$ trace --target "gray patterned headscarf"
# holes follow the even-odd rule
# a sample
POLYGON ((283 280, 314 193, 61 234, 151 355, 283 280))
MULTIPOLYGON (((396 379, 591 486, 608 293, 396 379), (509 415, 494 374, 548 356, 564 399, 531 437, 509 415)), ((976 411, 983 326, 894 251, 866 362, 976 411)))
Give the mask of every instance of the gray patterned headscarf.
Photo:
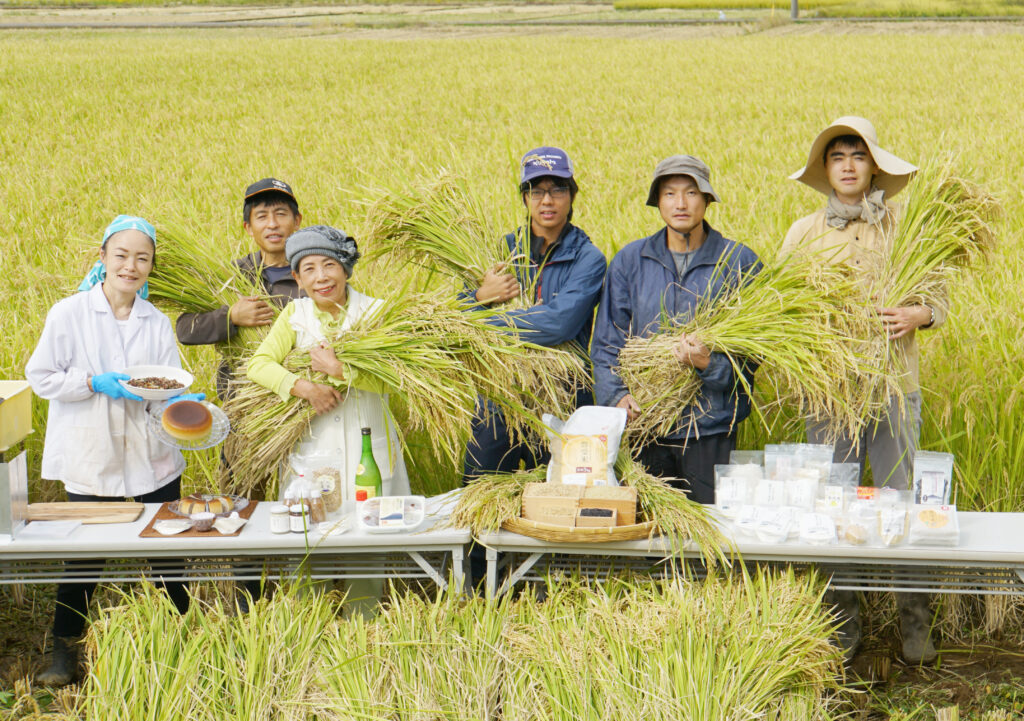
POLYGON ((355 239, 338 229, 322 225, 317 225, 301 229, 289 237, 286 242, 286 258, 293 271, 297 271, 298 264, 302 258, 312 255, 321 255, 335 259, 343 266, 348 277, 352 277, 354 265, 360 256, 355 239))

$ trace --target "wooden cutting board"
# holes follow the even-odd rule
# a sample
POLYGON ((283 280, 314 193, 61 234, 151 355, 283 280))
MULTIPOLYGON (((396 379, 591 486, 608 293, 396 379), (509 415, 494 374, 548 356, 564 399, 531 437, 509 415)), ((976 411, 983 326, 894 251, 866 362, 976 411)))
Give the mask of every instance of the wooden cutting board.
MULTIPOLYGON (((147 538, 215 537, 238 536, 245 527, 244 525, 232 534, 223 534, 215 528, 208 531, 201 532, 194 529, 189 529, 180 533, 168 536, 163 535, 154 529, 152 525, 161 520, 179 520, 183 517, 172 512, 169 508, 169 503, 164 503, 147 525, 140 533, 138 537, 147 538)), ((250 518, 258 505, 257 501, 250 500, 245 508, 238 512, 240 517, 246 519, 250 518)))
POLYGON ((142 513, 145 507, 143 503, 129 502, 58 502, 56 503, 34 503, 28 505, 28 520, 35 521, 77 520, 84 524, 129 523, 135 521, 142 513))

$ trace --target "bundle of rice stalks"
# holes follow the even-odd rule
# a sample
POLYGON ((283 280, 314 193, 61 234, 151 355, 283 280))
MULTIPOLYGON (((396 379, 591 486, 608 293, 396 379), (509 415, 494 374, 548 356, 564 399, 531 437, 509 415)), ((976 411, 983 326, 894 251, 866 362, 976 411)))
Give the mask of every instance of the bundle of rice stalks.
MULTIPOLYGON (((230 306, 243 296, 266 298, 264 290, 258 280, 241 272, 233 261, 245 252, 233 244, 209 236, 201 231, 171 222, 161 222, 158 230, 157 263, 149 279, 150 299, 155 303, 175 311, 190 313, 203 313, 213 311, 225 305, 230 306)), ((229 362, 259 346, 269 327, 240 327, 237 334, 220 349, 229 362)))
POLYGON ((369 191, 376 199, 367 203, 367 234, 373 241, 373 257, 386 257, 427 267, 465 285, 478 287, 487 270, 500 263, 510 263, 514 261, 498 229, 488 226, 485 221, 487 217, 478 195, 472 192, 466 179, 442 170, 435 179, 404 188, 376 189, 369 191))
MULTIPOLYGON (((354 370, 362 379, 378 382, 403 401, 410 429, 428 430, 435 443, 433 453, 453 465, 459 463, 479 397, 492 402, 504 413, 513 434, 520 439, 542 431, 539 415, 522 404, 520 391, 534 369, 524 366, 524 358, 536 348, 486 322, 494 315, 488 311, 465 312, 454 298, 439 299, 432 294, 399 293, 338 338, 329 339, 349 378, 354 370)), ((315 412, 306 401, 293 397, 284 402, 274 393, 247 380, 240 372, 233 384, 233 397, 224 405, 234 430, 227 447, 238 493, 272 481, 278 467, 307 428, 315 412)), ((533 388, 551 395, 537 395, 538 402, 566 403, 550 399, 564 393, 570 382, 584 372, 577 356, 554 350, 543 355, 548 366, 544 386, 533 388)), ((327 379, 311 370, 309 354, 294 349, 284 360, 285 368, 316 383, 327 379)))
MULTIPOLYGON (((888 223, 884 246, 879 253, 868 256, 866 273, 869 281, 862 289, 863 309, 874 323, 871 333, 870 353, 889 375, 899 377, 906 373, 905 345, 890 342, 876 307, 894 307, 927 305, 943 315, 949 310, 949 289, 963 271, 988 256, 997 243, 993 225, 1002 212, 997 200, 987 190, 960 177, 956 170, 957 158, 946 155, 924 167, 909 187, 895 223, 888 223)), ((884 397, 889 388, 875 386, 873 393, 884 397)))
POLYGON ((634 487, 637 491, 640 519, 655 521, 655 530, 666 538, 672 547, 679 551, 687 540, 692 540, 709 567, 719 564, 730 566, 730 545, 726 540, 712 514, 709 507, 691 500, 683 491, 675 488, 663 479, 649 474, 643 466, 632 458, 629 451, 620 452, 616 465, 616 471, 623 485, 634 487))
MULTIPOLYGON (((657 335, 629 338, 620 353, 618 373, 641 409, 641 415, 626 428, 635 447, 664 436, 681 426, 692 431, 698 419, 709 409, 701 394, 703 383, 693 368, 681 365, 671 351, 685 333, 698 336, 712 352, 724 354, 731 365, 737 386, 751 393, 754 370, 760 368, 758 378, 774 386, 772 394, 796 406, 801 413, 827 408, 838 429, 858 430, 864 418, 879 415, 882 405, 860 389, 863 382, 895 389, 895 380, 884 374, 884 368, 866 353, 861 340, 872 326, 870 320, 849 305, 858 283, 840 268, 827 267, 802 257, 783 258, 714 301, 702 304, 691 318, 665 318, 657 335)), ((766 409, 754 408, 763 420, 766 409)))
POLYGON ((522 496, 528 483, 541 482, 546 481, 546 465, 530 470, 518 470, 511 473, 500 473, 483 475, 471 480, 459 493, 456 505, 449 519, 450 526, 469 528, 475 536, 498 531, 504 522, 521 515, 522 509, 522 496))
MULTIPOLYGON (((650 475, 624 451, 616 461, 616 470, 623 485, 636 487, 638 495, 638 522, 655 521, 654 532, 663 534, 674 548, 680 548, 688 539, 693 541, 709 566, 719 564, 729 565, 727 543, 707 507, 690 500, 683 491, 677 490, 661 479, 650 475)), ((523 491, 528 483, 546 481, 546 465, 531 470, 483 475, 471 481, 460 492, 449 522, 453 527, 468 527, 476 536, 497 531, 506 522, 521 515, 523 491)))
MULTIPOLYGON (((488 225, 484 219, 488 217, 479 199, 466 180, 444 170, 435 179, 405 188, 371 191, 377 199, 368 203, 368 236, 372 241, 374 259, 386 258, 421 266, 453 280, 451 291, 479 287, 487 270, 499 264, 514 272, 520 283, 520 296, 491 308, 498 313, 534 306, 536 276, 530 279, 528 257, 514 255, 498 230, 488 225)), ((553 388, 549 378, 552 350, 538 345, 528 353, 523 366, 530 369, 526 383, 519 387, 524 390, 523 403, 538 413, 572 410, 575 398, 563 393, 551 393, 558 388, 566 389, 560 381, 553 388)), ((585 358, 586 352, 572 344, 564 344, 555 350, 569 351, 585 358)), ((572 381, 580 385, 589 384, 589 377, 585 373, 572 381)))

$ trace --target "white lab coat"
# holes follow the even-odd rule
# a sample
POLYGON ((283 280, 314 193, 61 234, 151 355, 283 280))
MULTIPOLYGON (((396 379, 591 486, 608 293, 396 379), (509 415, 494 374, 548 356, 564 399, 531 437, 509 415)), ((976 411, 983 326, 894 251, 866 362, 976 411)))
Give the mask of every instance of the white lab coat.
MULTIPOLYGON (((329 412, 315 416, 307 433, 295 449, 299 454, 317 452, 338 454, 344 458, 345 480, 343 498, 354 499, 354 482, 362 444, 361 428, 370 426, 373 453, 382 477, 382 490, 384 495, 406 495, 410 493, 408 476, 393 417, 388 409, 388 396, 368 391, 350 389, 344 401, 329 412)), ((296 333, 295 348, 305 351, 325 339, 315 312, 314 301, 308 297, 291 301, 297 306, 289 322, 296 333)), ((346 331, 363 316, 379 308, 383 302, 360 293, 349 286, 345 317, 342 321, 341 330, 346 331)))
POLYGON ((146 425, 147 402, 117 399, 88 390, 87 377, 139 365, 155 364, 181 367, 170 320, 147 301, 136 297, 122 341, 114 314, 99 283, 89 290, 64 299, 50 309, 38 344, 25 368, 26 377, 37 395, 50 401, 42 463, 42 478, 62 481, 70 493, 115 497, 132 497, 157 490, 180 475, 186 466, 181 452, 157 441, 146 425))

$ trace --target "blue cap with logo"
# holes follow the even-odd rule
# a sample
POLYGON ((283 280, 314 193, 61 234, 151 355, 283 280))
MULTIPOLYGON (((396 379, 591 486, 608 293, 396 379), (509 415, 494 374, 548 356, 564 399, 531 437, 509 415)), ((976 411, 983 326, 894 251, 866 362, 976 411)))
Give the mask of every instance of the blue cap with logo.
POLYGON ((541 177, 556 177, 569 179, 573 178, 573 164, 566 152, 559 148, 547 146, 543 146, 532 150, 525 154, 521 161, 520 186, 528 185, 534 180, 541 177))

